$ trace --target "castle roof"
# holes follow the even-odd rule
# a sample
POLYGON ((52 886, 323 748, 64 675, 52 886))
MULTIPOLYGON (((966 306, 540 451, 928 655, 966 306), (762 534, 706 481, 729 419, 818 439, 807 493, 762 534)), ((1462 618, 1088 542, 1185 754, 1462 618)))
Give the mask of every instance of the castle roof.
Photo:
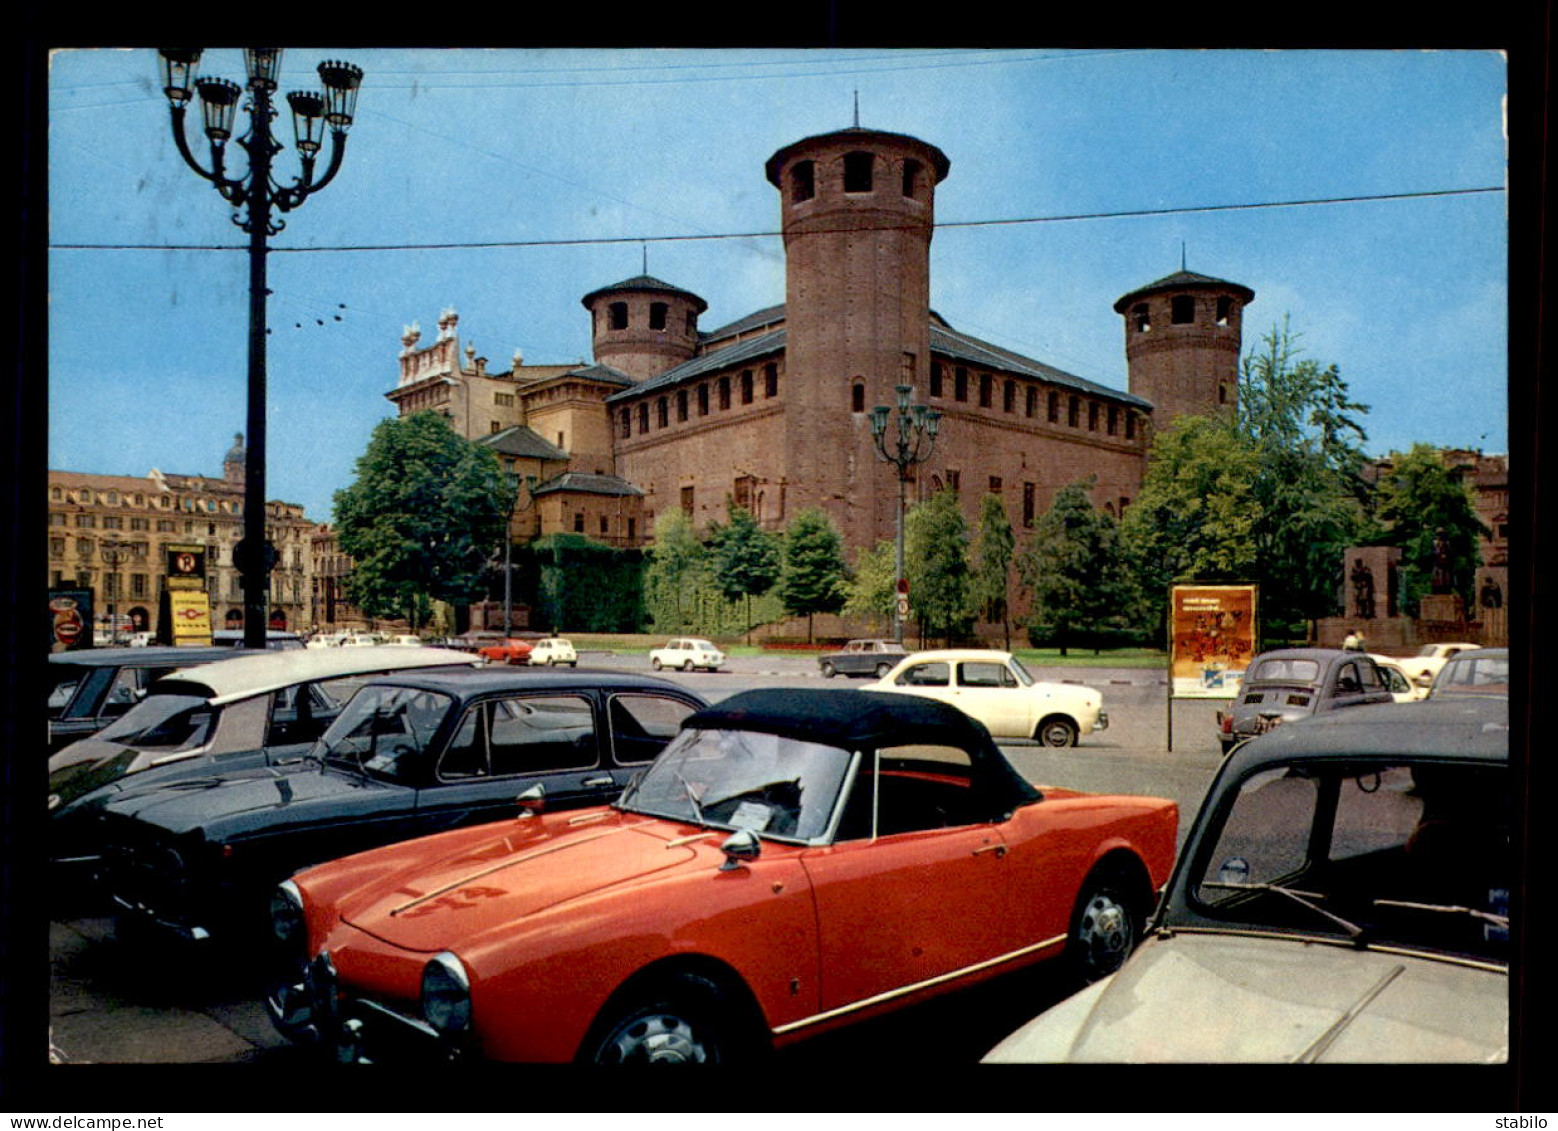
POLYGON ((617 476, 568 471, 535 487, 531 492, 532 496, 564 492, 614 496, 641 496, 645 493, 632 483, 617 476))
POLYGON ((836 139, 862 142, 881 141, 899 145, 908 143, 925 151, 932 161, 938 182, 945 178, 950 168, 950 161, 941 149, 920 139, 908 135, 853 126, 823 134, 814 135, 786 145, 772 155, 765 166, 766 178, 775 185, 779 184, 780 170, 794 152, 836 139))
POLYGON ((782 328, 737 344, 709 351, 679 364, 626 390, 606 397, 607 403, 675 386, 706 374, 723 370, 733 365, 781 352, 785 347, 787 332, 782 328))
POLYGON ((1240 296, 1242 302, 1247 303, 1254 299, 1254 291, 1245 285, 1185 270, 1181 270, 1122 296, 1113 306, 1117 313, 1124 313, 1125 307, 1133 301, 1151 294, 1172 290, 1200 289, 1204 288, 1231 289, 1240 296))
POLYGON ((503 455, 518 458, 529 458, 552 461, 565 461, 570 458, 568 453, 547 441, 527 426, 517 425, 498 432, 476 438, 475 443, 492 448, 503 455))
POLYGON ((594 300, 603 295, 619 292, 650 292, 677 295, 691 300, 700 314, 707 309, 707 303, 699 296, 692 292, 651 276, 644 274, 592 291, 581 299, 582 306, 590 307, 594 300))

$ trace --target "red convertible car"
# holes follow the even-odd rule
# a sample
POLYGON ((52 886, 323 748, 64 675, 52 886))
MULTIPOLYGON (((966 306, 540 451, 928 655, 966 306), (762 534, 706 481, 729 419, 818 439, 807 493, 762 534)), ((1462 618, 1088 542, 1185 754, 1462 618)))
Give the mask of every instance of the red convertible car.
POLYGON ((479 655, 492 662, 501 662, 513 664, 527 664, 533 649, 533 642, 510 637, 493 644, 483 646, 476 649, 479 655))
POLYGON ((648 770, 610 807, 522 817, 369 851, 302 872, 280 886, 272 902, 273 933, 293 956, 291 970, 267 996, 271 1018, 286 1036, 320 1043, 341 1062, 381 1061, 405 1056, 528 1062, 731 1062, 1040 960, 1060 957, 1089 979, 1115 970, 1132 947, 1173 862, 1178 814, 1172 800, 1033 787, 1010 766, 981 725, 947 704, 919 697, 821 689, 742 692, 693 715, 648 770))

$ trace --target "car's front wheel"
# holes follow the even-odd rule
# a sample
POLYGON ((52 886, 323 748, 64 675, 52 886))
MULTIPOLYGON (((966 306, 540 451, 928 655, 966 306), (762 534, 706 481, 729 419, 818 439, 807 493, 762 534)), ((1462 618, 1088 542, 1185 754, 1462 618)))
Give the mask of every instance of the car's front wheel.
POLYGON ((686 660, 682 666, 682 670, 689 673, 693 671, 695 666, 692 660, 686 660))
POLYGON ((1123 884, 1114 876, 1091 877, 1078 900, 1074 913, 1066 954, 1074 973, 1085 982, 1092 982, 1119 969, 1138 941, 1139 921, 1123 884))
POLYGON ((878 679, 885 678, 891 670, 891 665, 884 662, 876 665, 875 673, 878 679))
POLYGON ((1077 745, 1079 729, 1074 721, 1063 716, 1050 716, 1042 721, 1037 728, 1034 736, 1037 741, 1046 746, 1053 747, 1068 747, 1077 745))
POLYGON ((659 658, 655 657, 651 659, 651 664, 654 671, 658 671, 662 670, 662 663, 659 658))
POLYGON ((821 664, 821 670, 823 677, 831 679, 837 674, 837 668, 831 663, 825 662, 821 664))
POLYGON ((683 972, 651 982, 603 1019, 581 1051, 581 1061, 594 1064, 659 1064, 692 1063, 721 1064, 740 1059, 743 1043, 737 1013, 720 987, 713 981, 698 974, 683 972))

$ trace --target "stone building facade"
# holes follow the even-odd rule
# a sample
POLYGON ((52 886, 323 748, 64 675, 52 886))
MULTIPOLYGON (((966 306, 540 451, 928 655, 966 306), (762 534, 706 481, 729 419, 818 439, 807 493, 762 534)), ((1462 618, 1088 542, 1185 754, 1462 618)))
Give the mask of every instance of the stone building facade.
POLYGON ((698 324, 709 304, 695 293, 645 274, 594 290, 581 300, 591 319, 593 361, 573 366, 526 366, 517 352, 508 371, 495 373, 457 338, 458 317, 445 310, 435 343, 423 347, 415 325, 403 336, 399 382, 387 395, 405 414, 426 408, 443 413, 461 434, 492 445, 512 472, 537 478, 532 495, 522 488, 512 530, 518 539, 571 530, 619 545, 642 545, 653 537, 656 516, 679 508, 700 527, 725 519, 731 501, 749 510, 767 530, 782 530, 799 510, 818 505, 831 515, 852 552, 894 537, 898 471, 875 455, 870 410, 895 403, 895 385, 910 385, 917 401, 943 413, 938 442, 909 485, 911 504, 943 488, 956 489, 971 525, 987 492, 1001 496, 1020 538, 1064 485, 1094 477, 1093 502, 1117 516, 1139 492, 1151 431, 1176 413, 1230 411, 1236 403, 1242 308, 1255 297, 1248 287, 1183 270, 1123 296, 1115 305, 1125 324, 1129 392, 1110 388, 958 331, 930 308, 930 248, 937 186, 950 174, 950 161, 939 148, 913 137, 856 127, 797 141, 771 156, 764 173, 778 193, 786 260, 786 301, 710 330, 698 324))
MULTIPOLYGON (((225 456, 222 478, 164 473, 154 468, 144 477, 103 475, 51 470, 48 474, 48 528, 47 573, 49 586, 92 589, 99 623, 112 611, 120 629, 158 631, 159 598, 166 579, 167 545, 200 544, 207 548, 207 584, 214 628, 242 628, 243 596, 231 549, 243 537, 244 453, 241 435, 225 456)), ((269 627, 297 630, 310 625, 311 539, 315 527, 298 504, 270 500, 266 505, 267 536, 279 553, 270 581, 269 627)))

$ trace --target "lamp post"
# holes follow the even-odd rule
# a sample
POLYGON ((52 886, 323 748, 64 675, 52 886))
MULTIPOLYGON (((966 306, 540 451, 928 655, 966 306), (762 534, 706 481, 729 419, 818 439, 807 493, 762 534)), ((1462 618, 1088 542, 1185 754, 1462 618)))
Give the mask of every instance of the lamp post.
POLYGON ((109 572, 108 576, 109 580, 105 585, 108 610, 107 620, 110 646, 118 642, 117 604, 119 585, 118 567, 131 547, 129 542, 113 539, 104 539, 99 546, 100 555, 109 572))
POLYGON ((179 153, 189 167, 210 183, 236 210, 232 220, 249 235, 249 309, 247 433, 243 540, 234 548, 244 595, 244 645, 253 648, 264 647, 266 636, 267 576, 275 558, 265 539, 266 389, 266 260, 268 238, 285 227, 272 213, 290 211, 331 182, 340 167, 363 73, 357 66, 331 60, 317 67, 324 92, 292 91, 285 98, 291 110, 302 174, 290 185, 279 184, 272 175, 272 158, 284 148, 272 137, 273 99, 281 64, 281 48, 244 48, 247 76, 249 132, 235 142, 247 153, 247 169, 241 177, 227 175, 226 152, 243 88, 225 78, 195 78, 202 48, 165 48, 160 51, 164 91, 170 106, 172 131, 179 153), (189 149, 184 122, 187 105, 198 91, 205 132, 210 144, 209 168, 204 168, 189 149), (326 124, 331 131, 331 154, 324 175, 315 180, 315 165, 326 124))
POLYGON ((525 475, 522 480, 518 473, 510 471, 505 474, 510 487, 510 500, 505 527, 504 550, 504 633, 507 637, 512 625, 511 553, 513 537, 512 523, 515 515, 533 504, 533 491, 537 481, 537 475, 525 475), (523 505, 519 501, 519 490, 522 482, 526 489, 527 498, 523 505))
POLYGON ((907 600, 907 583, 905 575, 905 522, 906 488, 912 466, 928 459, 934 447, 943 413, 913 401, 913 387, 905 384, 895 385, 898 415, 895 440, 888 440, 888 426, 892 411, 891 406, 879 405, 872 410, 871 424, 877 457, 897 467, 899 485, 896 530, 895 641, 902 646, 907 600))

